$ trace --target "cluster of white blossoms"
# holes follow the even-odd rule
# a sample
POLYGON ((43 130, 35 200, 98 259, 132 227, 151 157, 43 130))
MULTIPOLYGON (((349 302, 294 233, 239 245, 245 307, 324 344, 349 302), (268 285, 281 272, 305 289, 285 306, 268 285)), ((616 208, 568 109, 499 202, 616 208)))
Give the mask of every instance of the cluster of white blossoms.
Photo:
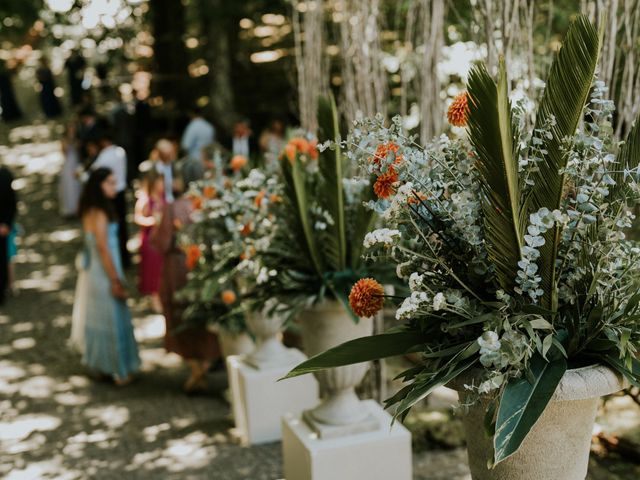
POLYGON ((364 248, 371 248, 375 246, 379 246, 390 247, 396 244, 401 238, 401 232, 396 229, 383 228, 372 231, 366 234, 363 242, 364 248))

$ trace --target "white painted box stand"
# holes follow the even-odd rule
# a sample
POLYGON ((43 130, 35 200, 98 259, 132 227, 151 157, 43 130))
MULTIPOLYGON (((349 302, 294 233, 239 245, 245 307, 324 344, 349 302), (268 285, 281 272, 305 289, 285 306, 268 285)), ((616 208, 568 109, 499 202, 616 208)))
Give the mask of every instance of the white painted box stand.
POLYGON ((362 433, 357 433, 337 438, 319 439, 300 415, 288 415, 283 418, 283 449, 284 475, 286 480, 412 480, 412 470, 411 436, 408 430, 397 421, 391 428, 391 417, 373 400, 362 401, 363 408, 367 408, 380 425, 379 430, 362 433))
POLYGON ((294 367, 308 358, 297 349, 288 349, 288 356, 292 360, 287 364, 270 367, 257 368, 245 362, 244 355, 227 356, 227 367, 235 426, 234 435, 244 445, 267 443, 280 440, 282 436, 282 417, 287 413, 297 414, 316 405, 319 397, 318 384, 312 374, 277 382, 294 367))

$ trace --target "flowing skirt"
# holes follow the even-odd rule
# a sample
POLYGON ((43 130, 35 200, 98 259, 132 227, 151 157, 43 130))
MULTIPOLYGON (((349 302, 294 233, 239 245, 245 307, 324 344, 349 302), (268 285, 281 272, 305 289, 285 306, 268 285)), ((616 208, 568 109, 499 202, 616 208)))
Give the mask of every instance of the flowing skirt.
POLYGON ((126 302, 112 297, 110 282, 98 258, 97 251, 92 247, 90 255, 85 256, 85 263, 89 265, 79 276, 74 307, 77 313, 75 338, 72 330, 72 336, 84 346, 82 363, 94 371, 114 376, 123 379, 140 369, 140 364, 137 345, 134 335, 131 314, 126 302))
POLYGON ((77 213, 81 187, 80 183, 76 176, 76 171, 79 165, 79 158, 78 153, 75 147, 69 146, 66 150, 66 155, 64 164, 60 174, 59 183, 59 203, 62 216, 75 216, 77 213))

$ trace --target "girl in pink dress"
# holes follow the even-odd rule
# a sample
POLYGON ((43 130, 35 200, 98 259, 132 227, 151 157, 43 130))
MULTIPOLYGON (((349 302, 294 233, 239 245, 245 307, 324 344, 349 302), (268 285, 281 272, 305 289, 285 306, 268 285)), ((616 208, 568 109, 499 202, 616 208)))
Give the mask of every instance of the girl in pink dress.
POLYGON ((140 248, 139 283, 139 290, 142 295, 149 295, 152 309, 157 313, 163 311, 159 296, 160 283, 163 259, 162 254, 151 245, 150 238, 151 233, 158 223, 165 203, 164 198, 164 178, 153 169, 146 174, 143 182, 143 186, 141 194, 136 203, 135 210, 135 223, 140 226, 140 235, 141 239, 140 248))

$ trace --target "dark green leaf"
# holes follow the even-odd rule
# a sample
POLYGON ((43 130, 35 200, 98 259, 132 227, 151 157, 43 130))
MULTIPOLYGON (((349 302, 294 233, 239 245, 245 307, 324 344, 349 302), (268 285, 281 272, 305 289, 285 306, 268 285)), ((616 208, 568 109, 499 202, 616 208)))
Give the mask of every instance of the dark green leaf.
POLYGON ((567 368, 566 360, 562 357, 550 363, 546 361, 538 354, 534 354, 530 363, 531 382, 524 378, 512 380, 506 386, 501 397, 498 412, 494 439, 495 459, 496 464, 507 458, 517 451, 525 438, 546 408, 567 368))
POLYGON ((417 331, 404 331, 395 333, 388 333, 355 339, 344 343, 315 356, 300 364, 288 373, 284 378, 289 378, 329 368, 370 361, 403 354, 416 345, 424 343, 426 339, 417 331))

